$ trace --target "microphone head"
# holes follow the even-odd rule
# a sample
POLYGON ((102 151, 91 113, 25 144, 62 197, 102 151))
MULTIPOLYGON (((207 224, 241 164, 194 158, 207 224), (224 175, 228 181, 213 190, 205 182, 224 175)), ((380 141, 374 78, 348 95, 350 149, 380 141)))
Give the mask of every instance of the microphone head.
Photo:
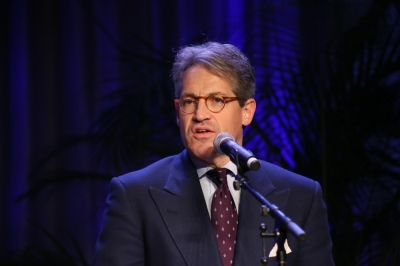
POLYGON ((215 151, 219 154, 223 155, 226 153, 222 152, 222 151, 220 147, 221 143, 225 140, 231 140, 235 141, 235 138, 234 140, 233 136, 226 132, 225 132, 218 134, 215 139, 214 138, 213 144, 215 151))

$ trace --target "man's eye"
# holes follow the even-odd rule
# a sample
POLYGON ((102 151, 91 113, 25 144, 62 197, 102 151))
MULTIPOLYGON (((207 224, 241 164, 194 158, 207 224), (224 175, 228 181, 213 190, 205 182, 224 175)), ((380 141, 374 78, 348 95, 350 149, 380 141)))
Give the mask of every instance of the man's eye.
POLYGON ((182 101, 184 106, 185 105, 191 105, 195 104, 196 101, 193 99, 184 99, 182 101))
POLYGON ((221 97, 212 97, 212 102, 216 104, 223 104, 224 103, 224 99, 221 97))

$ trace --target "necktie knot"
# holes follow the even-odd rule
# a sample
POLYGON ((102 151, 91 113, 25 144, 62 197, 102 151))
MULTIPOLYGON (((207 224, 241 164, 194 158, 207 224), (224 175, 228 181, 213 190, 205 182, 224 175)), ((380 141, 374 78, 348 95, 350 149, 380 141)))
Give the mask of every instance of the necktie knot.
POLYGON ((227 182, 227 169, 225 168, 215 168, 211 170, 207 172, 207 173, 209 177, 218 187, 222 184, 226 184, 227 182))

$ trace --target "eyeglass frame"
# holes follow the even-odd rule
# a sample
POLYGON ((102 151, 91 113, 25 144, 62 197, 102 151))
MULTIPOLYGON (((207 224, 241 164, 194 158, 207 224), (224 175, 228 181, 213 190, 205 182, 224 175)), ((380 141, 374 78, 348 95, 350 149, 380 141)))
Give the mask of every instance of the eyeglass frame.
POLYGON ((190 97, 197 101, 197 105, 193 112, 187 112, 182 109, 181 102, 182 98, 176 99, 174 99, 175 104, 178 104, 181 111, 186 114, 191 114, 195 112, 198 107, 198 104, 200 99, 204 99, 205 100, 205 104, 207 108, 210 112, 217 113, 221 112, 224 108, 227 103, 237 100, 239 101, 242 99, 238 97, 221 96, 211 94, 213 95, 205 96, 187 96, 190 97), (224 100, 224 104, 222 108, 218 111, 211 111, 207 104, 207 100, 211 97, 219 97, 223 99, 224 100))

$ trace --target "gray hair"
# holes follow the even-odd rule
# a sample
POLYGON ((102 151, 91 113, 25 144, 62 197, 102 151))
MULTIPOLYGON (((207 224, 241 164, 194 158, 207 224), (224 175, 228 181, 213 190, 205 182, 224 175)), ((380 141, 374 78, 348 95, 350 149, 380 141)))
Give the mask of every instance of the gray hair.
POLYGON ((255 75, 254 70, 248 58, 236 47, 230 44, 223 44, 215 42, 208 42, 201 45, 182 47, 177 53, 172 71, 172 75, 175 88, 175 97, 179 98, 181 93, 184 74, 186 70, 195 65, 200 65, 204 67, 212 73, 226 80, 231 86, 232 90, 237 97, 240 98, 239 104, 243 106, 245 101, 254 97, 255 93, 255 75))

